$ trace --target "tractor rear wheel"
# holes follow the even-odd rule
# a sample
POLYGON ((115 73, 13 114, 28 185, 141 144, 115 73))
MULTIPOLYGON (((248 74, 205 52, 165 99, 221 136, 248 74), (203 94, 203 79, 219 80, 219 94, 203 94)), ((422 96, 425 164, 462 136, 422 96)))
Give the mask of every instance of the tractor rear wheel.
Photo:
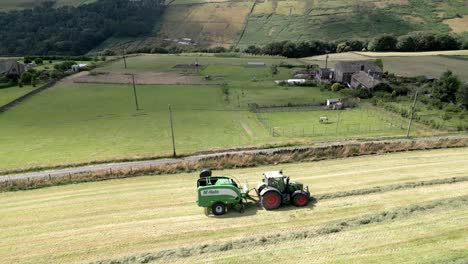
POLYGON ((279 193, 274 191, 267 191, 261 198, 261 202, 263 207, 267 210, 274 210, 280 207, 281 203, 281 197, 279 193))
POLYGON ((303 193, 298 193, 300 194, 296 194, 293 198, 293 204, 298 207, 303 207, 307 205, 309 201, 309 199, 307 195, 303 193))
POLYGON ((218 203, 213 204, 212 209, 213 214, 217 216, 223 215, 225 213, 226 209, 226 208, 225 204, 221 202, 216 202, 218 203))

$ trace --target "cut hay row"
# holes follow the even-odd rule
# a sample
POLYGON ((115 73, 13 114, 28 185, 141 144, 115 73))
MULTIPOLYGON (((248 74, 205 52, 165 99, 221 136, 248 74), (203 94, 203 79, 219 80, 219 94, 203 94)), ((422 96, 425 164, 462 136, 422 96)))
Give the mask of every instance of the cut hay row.
POLYGON ((433 138, 409 140, 393 140, 366 142, 356 142, 323 146, 301 147, 246 151, 232 152, 217 154, 211 154, 185 158, 157 165, 146 165, 139 167, 130 167, 114 170, 110 169, 98 170, 73 174, 67 173, 36 177, 23 176, 17 179, 13 178, 6 178, 0 179, 0 192, 33 189, 57 185, 71 184, 83 182, 98 181, 120 178, 132 177, 151 174, 155 175, 197 171, 202 168, 222 169, 251 167, 274 164, 280 164, 296 162, 303 162, 352 157, 366 155, 373 155, 405 151, 464 147, 468 146, 468 137, 450 137, 448 138, 433 138))
POLYGON ((140 254, 123 258, 98 261, 92 262, 94 264, 119 264, 142 263, 148 263, 169 258, 185 258, 196 255, 217 252, 224 252, 236 249, 250 248, 255 246, 273 244, 290 240, 304 239, 308 238, 337 233, 353 228, 365 225, 374 224, 401 219, 417 213, 442 208, 446 209, 453 208, 458 208, 465 211, 468 207, 468 196, 462 196, 457 198, 443 199, 421 204, 415 204, 391 210, 342 220, 327 224, 322 227, 298 232, 285 232, 261 236, 257 236, 220 243, 195 245, 191 247, 185 247, 178 249, 172 249, 140 254))

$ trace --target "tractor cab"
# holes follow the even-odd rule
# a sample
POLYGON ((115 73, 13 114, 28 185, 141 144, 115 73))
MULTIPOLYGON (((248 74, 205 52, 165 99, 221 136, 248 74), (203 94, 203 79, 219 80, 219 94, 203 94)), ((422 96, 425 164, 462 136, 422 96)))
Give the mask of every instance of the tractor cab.
POLYGON ((307 206, 310 196, 308 188, 304 189, 304 185, 299 182, 292 182, 288 176, 284 175, 282 171, 272 171, 263 173, 264 177, 263 181, 257 187, 256 191, 260 198, 261 198, 261 202, 265 209, 270 210, 278 209, 281 204, 289 204, 291 203, 297 206, 307 206))

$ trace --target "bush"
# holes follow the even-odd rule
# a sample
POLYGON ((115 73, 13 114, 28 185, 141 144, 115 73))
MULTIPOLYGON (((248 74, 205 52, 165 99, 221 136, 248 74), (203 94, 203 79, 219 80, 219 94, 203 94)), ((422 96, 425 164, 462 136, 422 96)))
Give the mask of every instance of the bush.
POLYGON ((43 59, 41 58, 37 58, 34 60, 35 64, 39 65, 43 64, 43 59))
POLYGON ((20 80, 22 84, 31 84, 32 76, 33 75, 29 72, 24 72, 21 76, 20 80))
POLYGON ((337 92, 343 89, 344 87, 339 83, 334 83, 331 87, 331 91, 336 92, 337 92))

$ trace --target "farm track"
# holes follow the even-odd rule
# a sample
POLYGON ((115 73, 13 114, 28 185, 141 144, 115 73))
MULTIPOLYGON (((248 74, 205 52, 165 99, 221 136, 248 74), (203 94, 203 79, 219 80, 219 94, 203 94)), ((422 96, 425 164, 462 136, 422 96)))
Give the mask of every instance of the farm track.
MULTIPOLYGON (((282 163, 296 161, 319 160, 333 158, 341 158, 345 157, 403 151, 412 150, 455 147, 466 147, 468 138, 463 136, 458 137, 432 138, 409 140, 387 140, 366 142, 352 141, 336 143, 323 143, 313 146, 292 147, 236 151, 196 155, 182 158, 149 160, 114 163, 81 166, 58 169, 6 175, 0 177, 0 183, 26 180, 59 178, 60 177, 84 174, 100 173, 117 174, 124 171, 131 171, 130 176, 139 170, 149 173, 161 171, 158 168, 162 166, 171 166, 184 165, 188 166, 185 170, 189 169, 194 170, 203 163, 208 167, 210 161, 218 163, 224 160, 228 161, 236 157, 255 157, 262 156, 267 158, 279 155, 294 155, 299 156, 281 161, 282 163), (340 152, 339 149, 344 153, 335 155, 331 157, 323 156, 318 157, 314 151, 321 151, 330 152, 335 151, 340 152), (366 150, 352 154, 346 152, 353 152, 356 147, 366 150)), ((248 166, 239 162, 236 167, 248 166)), ((268 159, 262 162, 268 164, 268 159)))

